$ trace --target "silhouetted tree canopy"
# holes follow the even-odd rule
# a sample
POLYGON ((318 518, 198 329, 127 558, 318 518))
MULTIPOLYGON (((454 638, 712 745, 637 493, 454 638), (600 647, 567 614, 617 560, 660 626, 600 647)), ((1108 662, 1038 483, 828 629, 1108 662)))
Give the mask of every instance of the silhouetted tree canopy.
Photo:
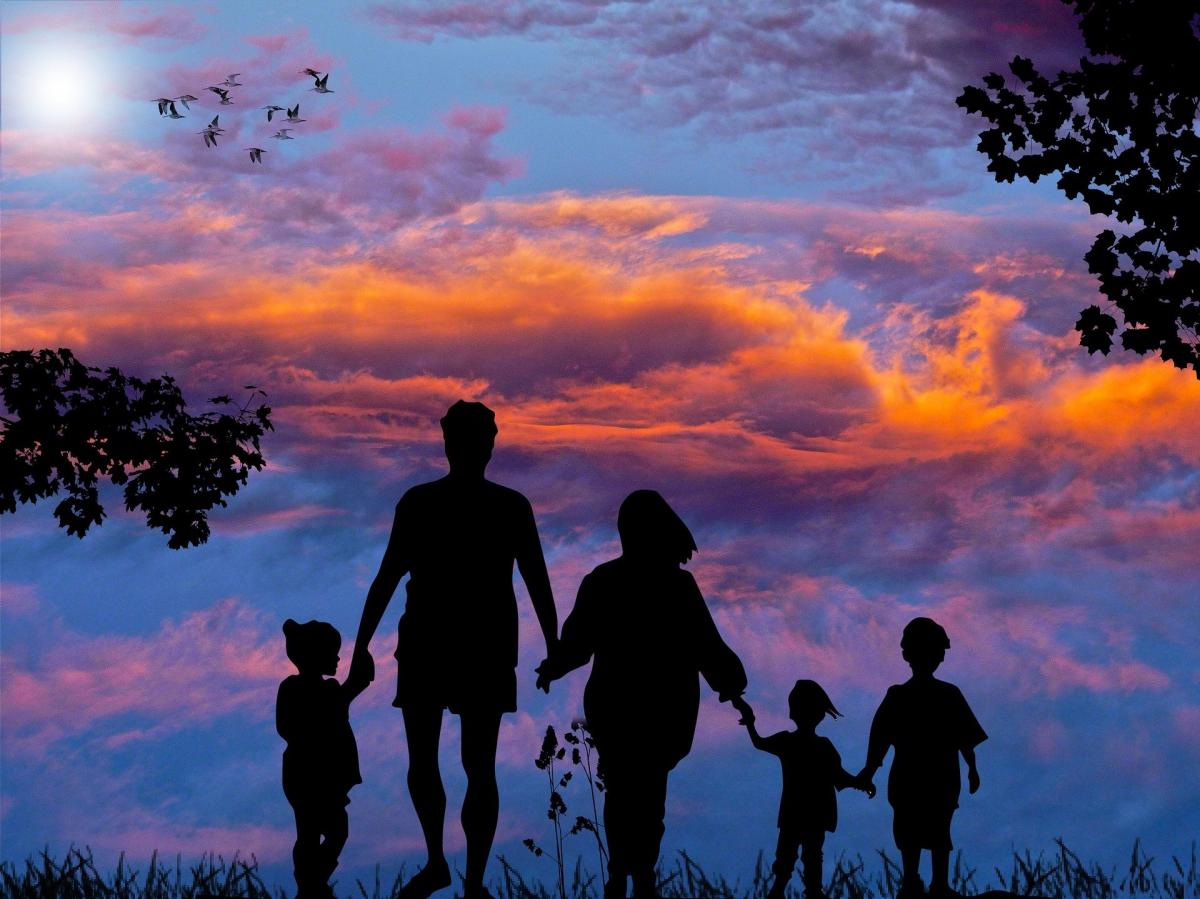
MULTIPOLYGON (((983 87, 967 86, 956 102, 969 112, 982 114, 993 126, 981 132, 978 147, 990 160, 988 168, 998 181, 1012 182, 1017 175, 1034 181, 1057 172, 1057 186, 1070 198, 1081 197, 1092 213, 1112 216, 1127 227, 1102 230, 1085 257, 1091 272, 1098 276, 1101 292, 1123 316, 1122 345, 1141 354, 1152 350, 1181 369, 1191 367, 1200 379, 1200 347, 1196 338, 1200 317, 1200 139, 1195 128, 1200 92, 1200 4, 1193 0, 1061 0, 1074 5, 1089 53, 1078 68, 1047 79, 1028 58, 1017 57, 1008 65, 1019 86, 1010 90, 1003 75, 992 73, 983 78, 983 87)), ((1084 309, 1075 327, 1088 351, 1108 354, 1118 322, 1097 306, 1084 309)))
POLYGON ((123 487, 126 509, 144 511, 148 525, 169 535, 168 546, 177 549, 206 542, 210 532, 206 513, 246 484, 250 470, 264 468, 259 438, 272 427, 269 407, 262 401, 253 409, 250 403, 266 394, 250 385, 251 399, 239 409, 227 395, 208 400, 217 406, 235 406, 235 413, 188 414, 179 388, 169 375, 147 380, 127 376, 115 368, 101 369, 84 365, 66 348, 0 352, 0 394, 9 417, 0 418, 0 513, 15 511, 17 502, 32 503, 65 492, 53 513, 60 525, 81 538, 106 516, 97 494, 101 476, 123 487))

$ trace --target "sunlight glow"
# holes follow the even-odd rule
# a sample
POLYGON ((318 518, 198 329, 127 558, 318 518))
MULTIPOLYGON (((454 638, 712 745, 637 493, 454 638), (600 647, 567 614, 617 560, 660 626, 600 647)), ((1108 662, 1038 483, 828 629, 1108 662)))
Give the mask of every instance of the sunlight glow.
POLYGON ((115 63, 101 49, 58 36, 55 40, 11 41, 11 51, 4 63, 3 100, 5 127, 12 127, 62 131, 69 134, 97 130, 109 117, 106 113, 117 105, 115 63))

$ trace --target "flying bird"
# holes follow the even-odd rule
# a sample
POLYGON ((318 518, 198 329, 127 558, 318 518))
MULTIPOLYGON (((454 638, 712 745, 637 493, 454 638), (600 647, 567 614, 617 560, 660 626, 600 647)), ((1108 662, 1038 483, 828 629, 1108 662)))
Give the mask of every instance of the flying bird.
POLYGON ((222 86, 229 87, 233 87, 242 86, 243 83, 237 81, 236 78, 240 73, 231 73, 222 84, 222 86))
POLYGON ((327 88, 327 82, 329 77, 329 73, 327 73, 322 77, 316 78, 315 87, 309 90, 324 94, 335 92, 327 88))
POLYGON ((275 139, 286 140, 294 140, 289 133, 292 129, 284 128, 279 130, 273 135, 270 136, 275 139))
POLYGON ((268 105, 261 108, 267 111, 267 121, 271 123, 274 112, 284 111, 284 108, 276 105, 268 105))
POLYGON ((299 118, 299 103, 294 107, 287 109, 287 121, 291 124, 295 124, 307 121, 306 120, 299 118))
POLYGON ((220 105, 232 105, 233 101, 228 97, 229 91, 223 88, 216 86, 209 86, 206 89, 215 93, 221 96, 220 105))
POLYGON ((200 98, 189 94, 185 94, 174 99, 184 105, 185 109, 190 109, 189 102, 196 101, 200 98))
POLYGON ((159 115, 163 116, 167 114, 167 108, 171 102, 171 98, 165 98, 161 97, 156 99, 159 115))
POLYGON ((320 77, 321 73, 315 69, 309 68, 304 68, 300 73, 316 78, 320 77))
POLYGON ((252 147, 243 149, 250 152, 250 162, 262 164, 262 155, 265 151, 263 148, 252 147))

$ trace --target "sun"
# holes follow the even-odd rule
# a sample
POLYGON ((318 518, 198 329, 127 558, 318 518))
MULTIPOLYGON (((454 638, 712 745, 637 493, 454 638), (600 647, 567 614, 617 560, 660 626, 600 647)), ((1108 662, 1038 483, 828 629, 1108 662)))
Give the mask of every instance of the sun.
POLYGON ((106 109, 110 111, 119 98, 115 95, 116 71, 111 56, 98 47, 59 37, 54 41, 33 39, 6 41, 2 86, 5 127, 24 128, 72 133, 94 130, 104 122, 106 109))
POLYGON ((92 86, 96 79, 93 72, 84 60, 77 56, 57 55, 46 58, 27 86, 31 103, 39 112, 39 116, 51 121, 75 121, 87 115, 89 107, 94 101, 92 86))

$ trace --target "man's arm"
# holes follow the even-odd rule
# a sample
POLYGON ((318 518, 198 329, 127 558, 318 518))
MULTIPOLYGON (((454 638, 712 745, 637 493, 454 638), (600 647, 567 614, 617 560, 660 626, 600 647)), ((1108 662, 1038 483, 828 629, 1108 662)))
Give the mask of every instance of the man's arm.
POLYGON ((364 605, 356 638, 348 681, 374 680, 374 663, 369 651, 369 644, 390 601, 402 577, 407 573, 408 567, 406 562, 401 508, 398 504, 387 547, 377 573, 369 589, 364 605))
POLYGON ((522 514, 526 520, 520 528, 516 551, 516 562, 528 592, 545 640, 547 657, 553 655, 558 639, 558 626, 557 613, 547 569, 531 506, 523 497, 522 514))

